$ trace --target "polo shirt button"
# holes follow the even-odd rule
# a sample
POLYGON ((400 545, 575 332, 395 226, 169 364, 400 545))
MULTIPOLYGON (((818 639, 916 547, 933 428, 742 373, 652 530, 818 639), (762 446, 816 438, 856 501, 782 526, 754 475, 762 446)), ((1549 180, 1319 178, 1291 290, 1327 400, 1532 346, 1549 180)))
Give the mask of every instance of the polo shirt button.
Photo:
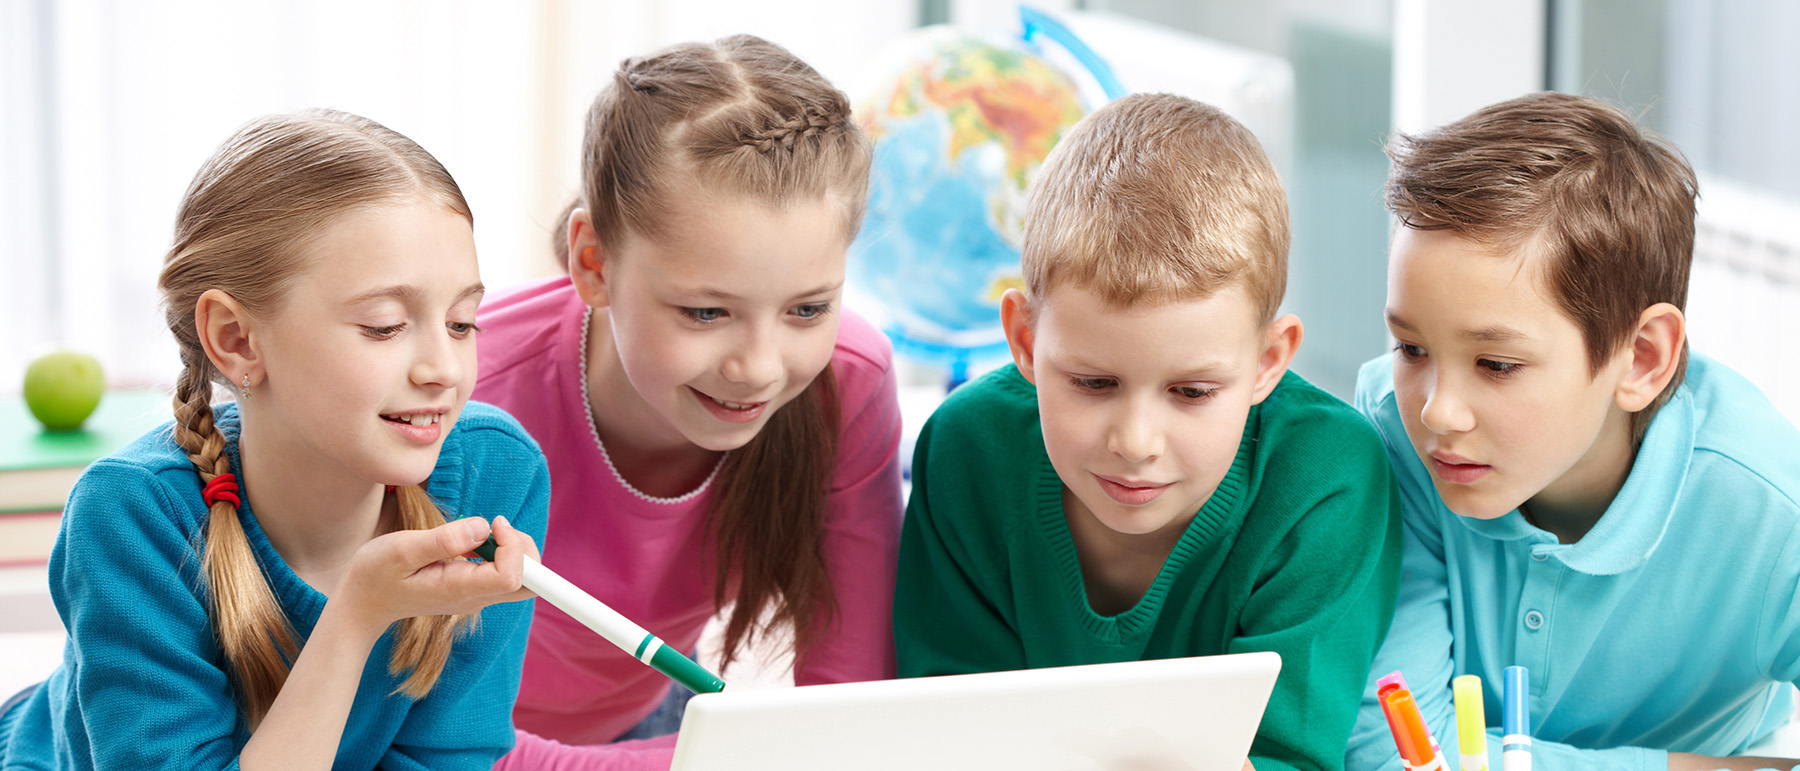
POLYGON ((1535 561, 1543 562, 1547 560, 1549 556, 1547 552, 1533 552, 1530 557, 1535 561))
POLYGON ((1544 617, 1542 613, 1536 610, 1530 610, 1525 614, 1524 619, 1525 626, 1529 629, 1534 631, 1540 629, 1543 625, 1544 621, 1544 617))

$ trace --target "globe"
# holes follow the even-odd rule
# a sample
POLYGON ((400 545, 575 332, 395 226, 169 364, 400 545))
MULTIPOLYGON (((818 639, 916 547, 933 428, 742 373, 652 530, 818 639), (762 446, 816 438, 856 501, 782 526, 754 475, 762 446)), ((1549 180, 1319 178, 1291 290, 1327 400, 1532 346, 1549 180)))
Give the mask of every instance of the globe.
POLYGON ((918 29, 899 42, 870 88, 859 95, 856 113, 875 145, 869 206, 861 234, 851 248, 850 275, 860 305, 887 333, 900 354, 950 365, 954 382, 973 359, 1004 354, 1005 345, 997 308, 1005 289, 1022 285, 1019 250, 1029 183, 1056 141, 1090 109, 1073 76, 1023 40, 984 36, 944 25, 918 29))

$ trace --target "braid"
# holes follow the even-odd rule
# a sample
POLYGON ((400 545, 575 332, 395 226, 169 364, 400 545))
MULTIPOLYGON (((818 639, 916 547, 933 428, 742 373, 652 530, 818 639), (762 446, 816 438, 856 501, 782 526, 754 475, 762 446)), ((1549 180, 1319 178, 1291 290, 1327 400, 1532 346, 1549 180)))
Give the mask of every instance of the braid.
POLYGON ((748 132, 743 139, 743 145, 754 147, 761 153, 767 153, 779 147, 792 153, 796 137, 805 138, 840 130, 848 120, 840 117, 835 120, 808 110, 799 116, 759 131, 748 132))
MULTIPOLYGON (((623 62, 590 109, 583 143, 582 200, 599 243, 613 245, 634 237, 661 240, 684 214, 693 190, 713 191, 779 208, 818 202, 835 203, 845 244, 856 238, 866 204, 872 149, 862 129, 851 120, 849 99, 818 72, 778 44, 740 34, 710 43, 684 43, 623 62)), ((760 634, 763 613, 796 631, 796 652, 801 659, 836 609, 823 558, 825 494, 830 484, 838 422, 835 383, 827 366, 802 397, 775 413, 758 436, 732 454, 721 471, 709 520, 717 560, 711 566, 718 605, 734 607, 724 646, 733 652, 760 634)))
MULTIPOLYGON (((205 539, 203 567, 216 637, 243 697, 242 704, 252 727, 258 724, 274 700, 287 676, 289 664, 298 654, 296 636, 260 569, 232 502, 217 499, 210 507, 205 539)), ((175 439, 193 463, 203 485, 230 470, 225 437, 216 425, 210 403, 212 367, 195 345, 182 349, 186 367, 174 394, 175 439)))

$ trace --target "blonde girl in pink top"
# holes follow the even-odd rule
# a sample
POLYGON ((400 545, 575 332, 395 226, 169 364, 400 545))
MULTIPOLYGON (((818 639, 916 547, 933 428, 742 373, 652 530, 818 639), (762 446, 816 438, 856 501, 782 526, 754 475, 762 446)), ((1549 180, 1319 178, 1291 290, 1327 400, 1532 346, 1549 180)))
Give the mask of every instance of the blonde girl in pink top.
MULTIPOLYGON (((583 155, 584 189, 559 240, 569 274, 490 299, 480 313, 484 331, 476 398, 512 412, 542 446, 551 471, 552 502, 543 551, 545 564, 680 649, 692 651, 708 618, 729 607, 724 637, 727 662, 765 634, 792 657, 799 685, 892 677, 891 598, 902 503, 897 453, 900 424, 889 346, 877 331, 840 307, 847 253, 863 213, 872 150, 840 91, 785 49, 751 36, 736 36, 712 43, 680 45, 624 62, 590 109, 583 155)), ((515 717, 520 743, 499 768, 578 769, 667 767, 674 737, 613 744, 665 701, 670 682, 547 604, 538 603, 515 717)))

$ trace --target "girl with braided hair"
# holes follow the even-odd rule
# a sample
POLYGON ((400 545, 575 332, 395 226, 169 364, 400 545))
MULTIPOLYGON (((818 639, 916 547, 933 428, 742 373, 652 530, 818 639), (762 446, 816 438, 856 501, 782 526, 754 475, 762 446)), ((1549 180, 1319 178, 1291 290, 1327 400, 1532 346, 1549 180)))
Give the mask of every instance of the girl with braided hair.
POLYGON ((531 617, 520 573, 545 525, 548 476, 536 446, 520 427, 495 408, 467 402, 475 377, 475 315, 481 295, 468 206, 448 172, 416 143, 370 120, 338 112, 314 111, 253 120, 225 142, 203 166, 186 192, 160 282, 168 322, 185 366, 175 393, 176 422, 91 465, 72 491, 49 567, 52 594, 69 635, 63 666, 0 715, 0 768, 113 769, 488 769, 514 742, 510 718, 531 617), (491 532, 499 544, 493 563, 460 559, 491 532), (214 384, 228 386, 237 401, 213 405, 214 384), (478 515, 446 523, 446 513, 478 515))
MULTIPOLYGON (((476 396, 512 412, 545 449, 553 482, 545 564, 676 647, 693 651, 709 618, 728 608, 722 641, 727 664, 756 639, 772 643, 800 685, 885 678, 893 674, 890 612, 902 498, 898 466, 900 423, 889 345, 877 329, 840 307, 848 247, 861 225, 872 150, 841 92, 790 52, 753 36, 736 36, 709 43, 687 43, 624 61, 589 111, 583 156, 584 188, 555 239, 568 274, 490 300, 481 308, 485 337, 476 396)), ((556 608, 537 608, 516 716, 521 742, 501 768, 667 768, 673 737, 609 745, 616 740, 672 731, 677 721, 645 720, 669 702, 669 680, 607 644, 556 608)))

